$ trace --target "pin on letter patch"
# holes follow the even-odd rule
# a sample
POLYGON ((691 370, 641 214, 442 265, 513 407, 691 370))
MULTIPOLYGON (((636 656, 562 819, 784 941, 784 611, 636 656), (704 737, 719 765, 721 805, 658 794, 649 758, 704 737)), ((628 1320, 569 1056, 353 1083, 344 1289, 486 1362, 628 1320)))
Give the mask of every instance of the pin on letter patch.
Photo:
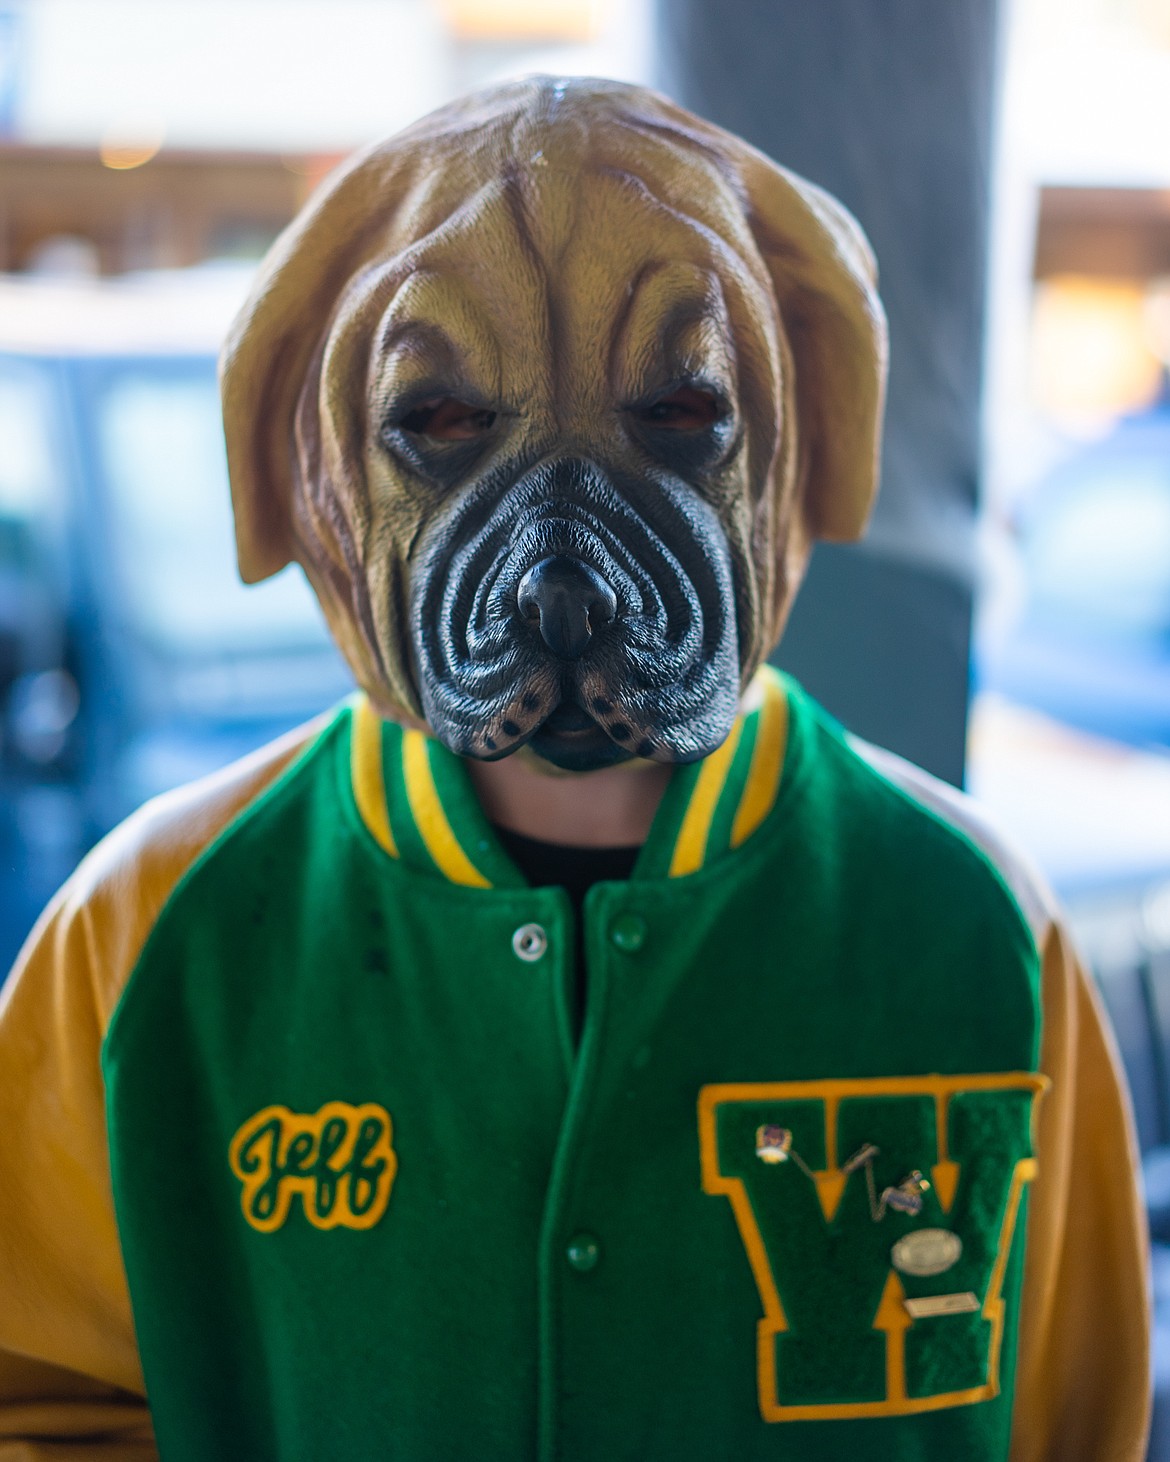
POLYGON ((973 1291, 952 1294, 904 1299, 904 1308, 913 1320, 977 1312, 980 1308, 980 1301, 973 1291))
POLYGON ((792 1131, 777 1125, 764 1124, 758 1127, 756 1133, 756 1155, 759 1160, 770 1165, 782 1163, 788 1160, 792 1143, 792 1131))
POLYGON ((907 1234, 894 1244, 891 1251, 891 1262, 896 1269, 905 1274, 920 1277, 926 1277, 941 1274, 953 1266, 961 1256, 963 1245, 958 1235, 948 1230, 937 1228, 923 1228, 907 1234))
POLYGON ((888 1207, 910 1215, 916 1215, 921 1212, 923 1205, 923 1195, 932 1186, 919 1170, 915 1170, 895 1186, 887 1187, 881 1194, 880 1212, 875 1214, 875 1221, 880 1220, 888 1207))

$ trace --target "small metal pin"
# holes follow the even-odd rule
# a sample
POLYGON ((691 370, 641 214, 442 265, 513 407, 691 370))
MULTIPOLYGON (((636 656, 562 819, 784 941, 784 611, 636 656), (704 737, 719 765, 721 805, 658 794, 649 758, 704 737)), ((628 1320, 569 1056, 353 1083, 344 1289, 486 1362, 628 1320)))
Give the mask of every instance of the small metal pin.
POLYGON ((881 1195, 881 1205, 883 1212, 887 1208, 912 1215, 918 1215, 923 1209, 923 1195, 931 1186, 918 1169, 913 1171, 896 1186, 886 1188, 881 1195))
POLYGON ((921 1277, 933 1276, 946 1272, 959 1260, 963 1251, 962 1240, 955 1232, 938 1228, 917 1228, 905 1234, 892 1245, 891 1262, 894 1268, 903 1274, 921 1277))
POLYGON ((904 1307, 912 1320, 948 1315, 977 1312, 981 1307, 979 1299, 974 1292, 967 1291, 942 1295, 903 1299, 904 1307))
POLYGON ((757 1158, 766 1164, 774 1165, 786 1162, 789 1158, 792 1145, 792 1133, 790 1129, 770 1124, 763 1124, 756 1129, 755 1148, 757 1158))

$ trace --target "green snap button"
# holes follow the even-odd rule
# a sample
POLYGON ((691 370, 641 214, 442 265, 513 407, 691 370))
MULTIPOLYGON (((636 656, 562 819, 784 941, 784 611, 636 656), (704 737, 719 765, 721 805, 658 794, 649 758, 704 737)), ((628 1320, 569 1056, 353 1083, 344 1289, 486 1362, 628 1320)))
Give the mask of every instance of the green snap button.
POLYGON ((582 1233, 574 1236, 569 1242, 566 1249, 566 1256, 570 1265, 579 1272, 588 1272, 596 1266, 600 1257, 600 1246, 596 1238, 589 1234, 582 1233))
POLYGON ((611 929, 611 938, 615 946, 624 953, 634 953, 641 949, 645 942, 647 930, 645 920, 637 914, 627 913, 617 917, 611 929))

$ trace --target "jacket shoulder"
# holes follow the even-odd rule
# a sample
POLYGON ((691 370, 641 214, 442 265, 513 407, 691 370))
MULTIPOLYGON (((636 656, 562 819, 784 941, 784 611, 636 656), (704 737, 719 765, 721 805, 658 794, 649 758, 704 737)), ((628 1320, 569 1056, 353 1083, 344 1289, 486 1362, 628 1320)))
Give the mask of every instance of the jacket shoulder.
POLYGON ((1042 948, 1057 918, 1057 908, 1053 894, 1031 860, 1005 837, 987 811, 975 799, 897 755, 850 735, 847 742, 855 754, 876 774, 937 821, 957 833, 962 840, 974 847, 997 874, 1014 900, 1038 948, 1042 948))

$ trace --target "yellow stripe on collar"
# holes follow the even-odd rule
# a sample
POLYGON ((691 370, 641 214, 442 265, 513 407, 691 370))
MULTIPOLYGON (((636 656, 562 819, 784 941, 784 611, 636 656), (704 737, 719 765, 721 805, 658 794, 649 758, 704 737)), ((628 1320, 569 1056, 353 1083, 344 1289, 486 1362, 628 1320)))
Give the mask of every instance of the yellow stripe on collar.
POLYGON ((702 868, 712 822, 731 767, 743 728, 743 720, 741 716, 736 718, 731 731, 722 745, 705 760, 691 796, 675 845, 669 870, 669 877, 682 877, 702 868))
POLYGON ((763 666, 753 679, 753 690, 758 686, 762 695, 755 744, 745 787, 732 827, 730 842, 732 847, 739 847, 761 825, 776 801, 782 774, 787 736, 788 709, 786 696, 779 675, 763 666))
POLYGON ((417 730, 408 730, 402 736, 402 769, 410 810, 420 836, 437 868, 452 882, 470 887, 489 888, 493 885, 471 862, 453 831, 442 804, 430 765, 426 736, 417 730))
POLYGON ((400 856, 390 826, 385 787, 382 746, 382 722, 363 694, 357 699, 353 713, 351 736, 351 777, 355 801, 362 820, 375 840, 387 853, 396 858, 400 856))

